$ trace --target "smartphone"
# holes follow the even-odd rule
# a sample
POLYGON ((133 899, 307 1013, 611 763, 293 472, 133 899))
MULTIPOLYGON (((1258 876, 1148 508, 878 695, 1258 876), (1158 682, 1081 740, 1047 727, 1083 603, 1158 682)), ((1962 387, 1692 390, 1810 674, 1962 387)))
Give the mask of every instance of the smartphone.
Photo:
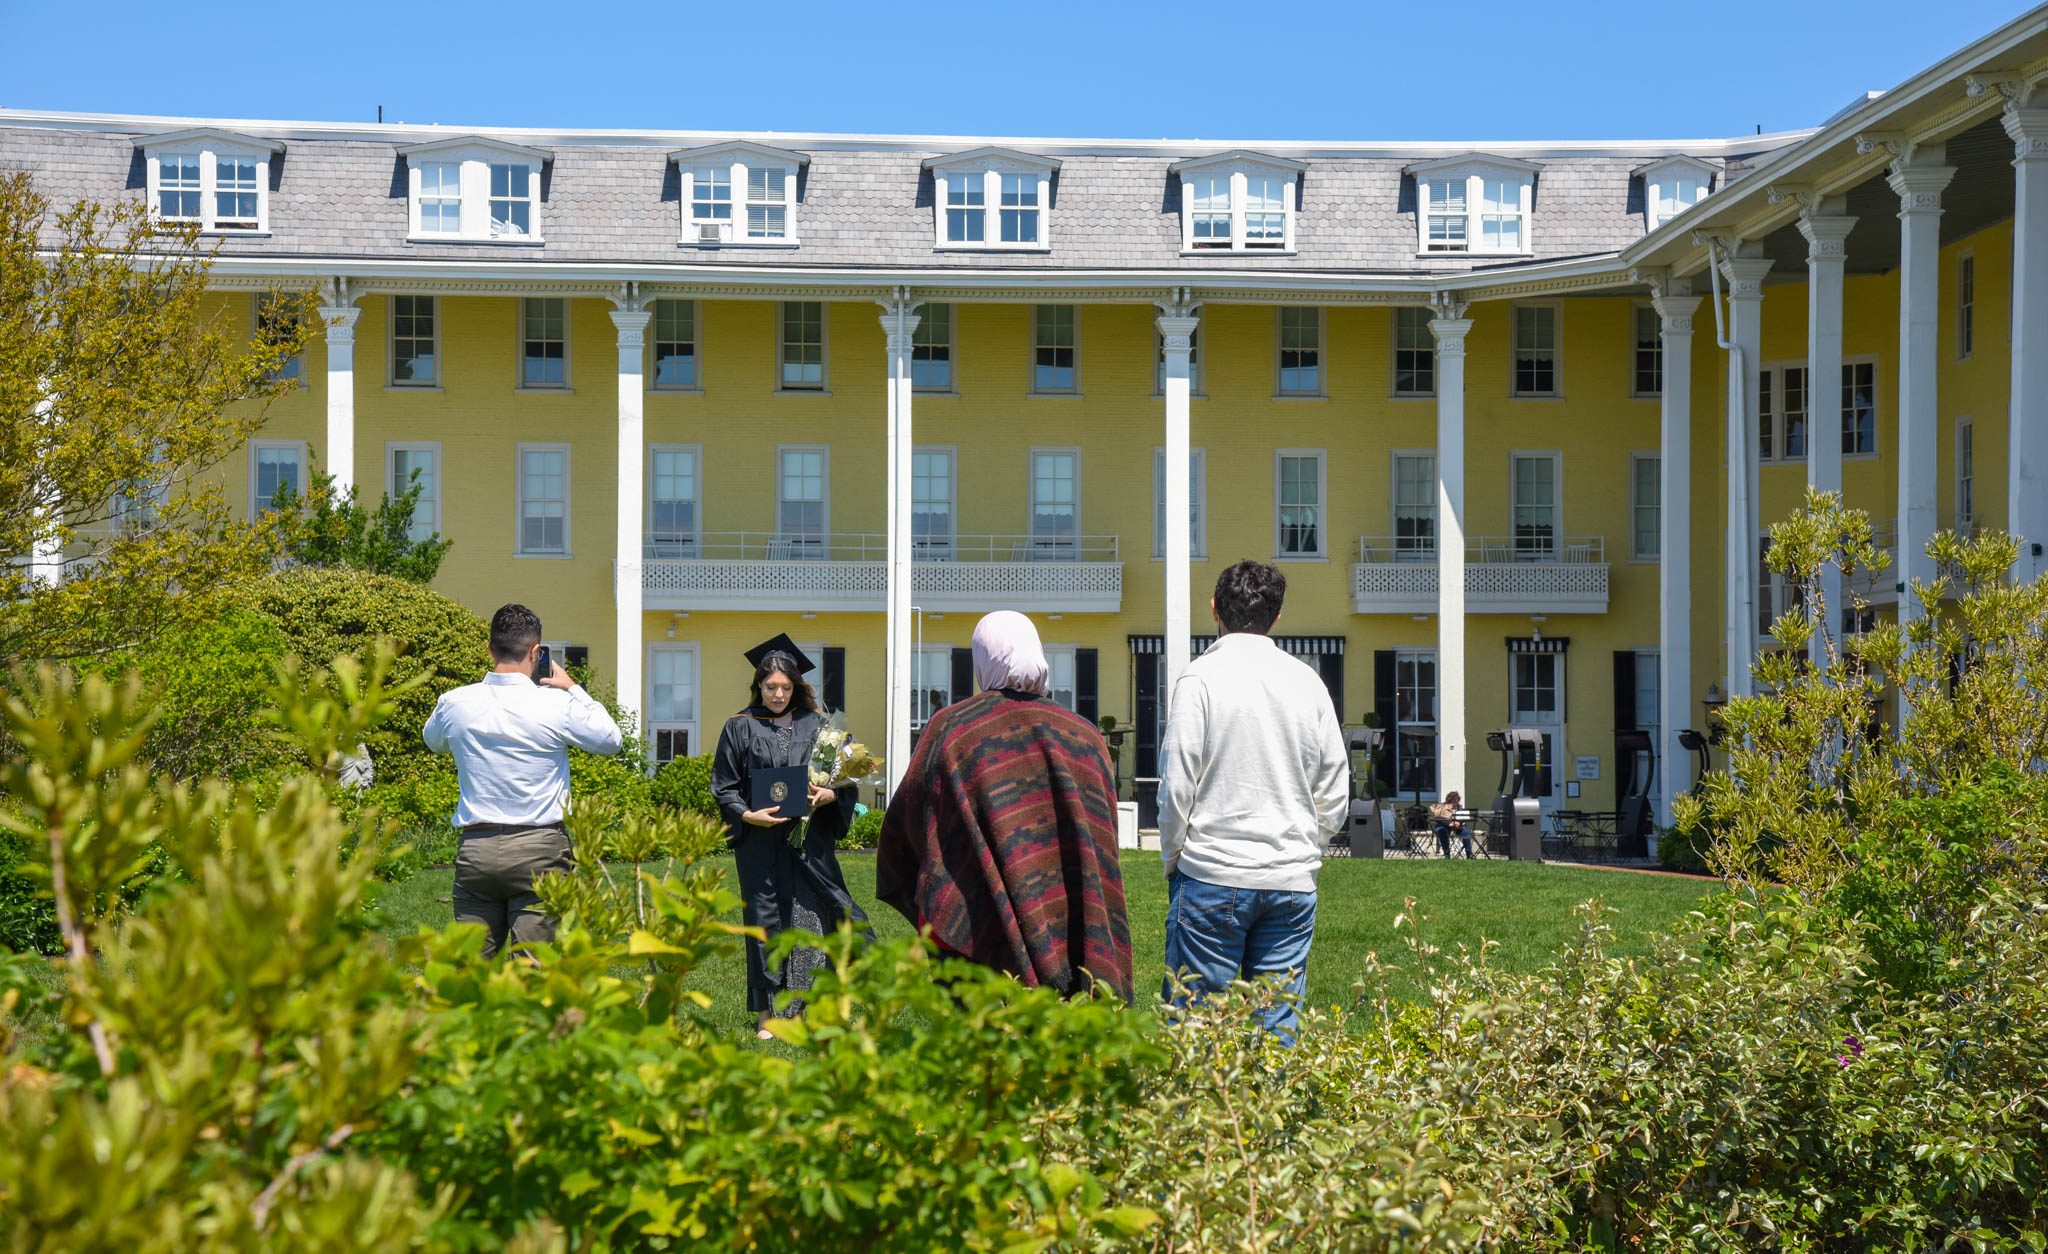
POLYGON ((536 684, 540 684, 545 679, 552 675, 553 666, 550 647, 542 644, 538 651, 533 665, 532 678, 536 684))

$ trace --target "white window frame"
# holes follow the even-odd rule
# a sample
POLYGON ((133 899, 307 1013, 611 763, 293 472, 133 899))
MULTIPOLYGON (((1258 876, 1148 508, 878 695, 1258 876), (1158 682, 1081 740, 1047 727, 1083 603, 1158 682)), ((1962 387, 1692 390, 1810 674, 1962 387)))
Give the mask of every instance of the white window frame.
POLYGON ((921 395, 958 395, 958 304, 946 302, 927 302, 923 307, 917 327, 913 331, 911 374, 914 393, 921 395), (917 350, 944 347, 948 382, 943 386, 917 383, 917 350), (934 310, 945 310, 946 334, 942 341, 933 342, 934 310), (919 336, 928 337, 923 343, 919 343, 919 336))
MULTIPOLYGON (((300 389, 308 388, 310 384, 306 376, 304 349, 300 353, 293 356, 280 366, 279 370, 270 375, 274 379, 287 377, 295 380, 300 389)), ((271 293, 265 292, 251 293, 251 325, 252 340, 261 345, 263 337, 265 303, 271 298, 271 293)), ((294 315, 289 321, 296 324, 300 319, 294 315)))
POLYGON ((543 194, 543 171, 552 155, 542 150, 477 136, 468 136, 399 148, 399 153, 407 162, 408 202, 408 243, 423 244, 478 243, 535 247, 544 243, 546 204, 543 194), (526 233, 494 231, 491 210, 493 165, 524 165, 527 169, 530 224, 526 233), (461 202, 459 231, 425 231, 421 216, 424 167, 442 164, 455 165, 461 202))
POLYGON ((1268 255, 1292 255, 1296 250, 1297 207, 1301 175, 1307 164, 1244 150, 1233 151, 1180 162, 1169 167, 1169 173, 1179 177, 1181 193, 1181 252, 1184 256, 1217 253, 1246 253, 1268 255), (1195 188, 1198 183, 1217 179, 1227 187, 1229 232, 1220 245, 1212 242, 1198 245, 1195 234, 1195 188), (1250 239, 1247 218, 1252 180, 1272 180, 1281 184, 1282 236, 1277 242, 1250 239))
POLYGON ((1053 203, 1050 185, 1061 164, 1058 160, 1014 149, 986 146, 963 152, 927 159, 921 164, 933 177, 933 246, 935 251, 1047 251, 1050 246, 1053 203), (982 178, 982 239, 950 241, 947 229, 947 190, 948 178, 982 178), (1005 174, 1036 181, 1037 236, 1032 239, 1005 242, 1002 237, 1003 181, 1005 174))
MULTIPOLYGON (((1201 329, 1199 325, 1190 332, 1189 393, 1191 399, 1206 399, 1205 383, 1200 338, 1201 329)), ((1153 398, 1163 397, 1166 368, 1164 335, 1155 329, 1155 373, 1153 398)))
POLYGON ((1329 365, 1326 309, 1321 306, 1280 305, 1275 307, 1273 372, 1273 394, 1276 399, 1327 399, 1329 365), (1314 389, 1290 390, 1284 387, 1285 372, 1282 364, 1286 350, 1285 337, 1286 316, 1290 311, 1297 312, 1305 308, 1313 313, 1316 336, 1316 385, 1314 389))
POLYGON ((439 295, 404 293, 391 293, 386 299, 386 387, 390 390, 415 391, 444 391, 446 362, 442 349, 444 321, 439 295), (433 325, 432 350, 435 369, 431 383, 397 378, 396 340, 397 301, 402 298, 429 301, 433 325))
POLYGON ((1397 306, 1391 312, 1389 322, 1389 399, 1399 401, 1436 399, 1437 393, 1436 384, 1438 365, 1438 355, 1430 322, 1434 320, 1432 311, 1423 306, 1397 306), (1401 340, 1401 325, 1403 314, 1417 312, 1426 315, 1422 324, 1424 333, 1429 339, 1428 353, 1431 361, 1430 377, 1431 385, 1427 391, 1402 391, 1399 387, 1400 375, 1400 354, 1405 351, 1421 351, 1413 349, 1404 349, 1401 340))
MULTIPOLYGON (((1759 460, 1762 465, 1806 465, 1816 430, 1813 409, 1814 399, 1810 367, 1805 358, 1763 362, 1759 366, 1760 389, 1758 423, 1759 441, 1767 426, 1772 439, 1772 454, 1764 458, 1759 447, 1759 460), (1804 395, 1805 447, 1796 455, 1787 452, 1790 413, 1787 404, 1787 371, 1801 371, 1807 384, 1804 395)), ((1839 440, 1839 411, 1834 438, 1839 440)))
POLYGON ((832 301, 791 301, 783 300, 775 303, 775 392, 787 395, 830 396, 830 324, 832 301), (789 306, 815 304, 819 307, 819 360, 820 379, 816 386, 788 384, 785 377, 785 352, 791 342, 785 338, 789 306))
POLYGON ((1974 440, 1974 424, 1972 414, 1962 414, 1956 420, 1954 426, 1954 459, 1953 463, 1954 493, 1952 508, 1954 530, 1966 537, 1974 533, 1976 521, 1975 505, 1974 440), (1963 509, 1966 497, 1970 506, 1967 512, 1963 509))
POLYGON ((805 154, 747 141, 732 141, 714 145, 670 151, 668 158, 679 170, 679 247, 780 249, 797 248, 801 242, 800 208, 809 159, 805 154), (692 216, 700 170, 723 173, 730 191, 727 217, 699 220, 692 216), (750 236, 748 205, 780 206, 785 216, 782 236, 750 236), (784 170, 783 195, 779 201, 752 201, 749 190, 752 170, 784 170), (719 228, 707 234, 699 228, 706 225, 719 228))
POLYGON ((1078 703, 1078 654, 1080 646, 1069 644, 1049 644, 1042 647, 1048 666, 1048 697, 1063 708, 1074 712, 1078 703), (1060 685, 1058 681, 1060 665, 1064 661, 1071 682, 1068 686, 1072 699, 1064 702, 1059 699, 1060 685))
POLYGON ((1541 165, 1509 158, 1469 154, 1413 164, 1405 172, 1415 180, 1416 253, 1424 258, 1451 255, 1504 256, 1529 256, 1534 254, 1533 189, 1541 165), (1431 247, 1429 238, 1430 208, 1429 184, 1464 181, 1464 247, 1431 247), (1488 179, 1507 182, 1516 189, 1519 244, 1513 249, 1487 248, 1484 243, 1485 233, 1485 213, 1485 184, 1488 179))
POLYGON ((1327 561, 1330 550, 1330 510, 1327 486, 1328 472, 1327 448, 1278 448, 1274 450, 1272 463, 1273 513, 1272 543, 1275 562, 1304 562, 1327 561), (1284 460, 1297 459, 1315 459, 1317 470, 1317 547, 1313 550, 1296 553, 1285 552, 1282 545, 1282 489, 1284 460))
POLYGON ((1632 302, 1630 316, 1628 374, 1631 399, 1661 401, 1664 369, 1661 317, 1649 301, 1632 302), (1640 388, 1639 357, 1644 351, 1641 324, 1647 313, 1653 332, 1658 390, 1646 392, 1640 388))
POLYGON ((703 448, 702 444, 657 442, 648 445, 645 511, 643 523, 647 546, 670 544, 683 548, 685 555, 694 555, 703 536, 704 491, 705 481, 703 448), (655 521, 657 454, 686 454, 694 458, 692 475, 693 483, 693 525, 687 534, 665 539, 657 538, 655 521))
POLYGON ((912 502, 913 530, 911 540, 913 558, 920 560, 952 560, 957 548, 960 505, 958 491, 959 454, 957 445, 918 445, 913 447, 912 502), (926 455, 944 455, 947 460, 947 516, 949 524, 943 542, 931 537, 921 541, 915 530, 915 520, 919 498, 916 491, 916 480, 920 478, 915 469, 915 458, 926 455))
MULTIPOLYGON (((1394 797, 1413 796, 1415 791, 1402 786, 1404 779, 1403 728, 1429 728, 1433 786, 1420 794, 1433 800, 1441 796, 1442 772, 1441 749, 1441 677, 1436 648, 1395 648, 1394 726, 1388 730, 1395 740, 1393 746, 1395 777, 1394 797), (1438 717, 1428 719, 1404 719, 1401 715, 1401 668, 1404 661, 1413 666, 1428 662, 1432 681, 1430 687, 1432 713, 1438 717)), ((1418 683, 1411 686, 1417 693, 1423 690, 1418 683)))
POLYGON ((416 510, 414 517, 415 540, 442 533, 442 492, 444 453, 442 441, 387 441, 385 447, 385 482, 387 495, 394 499, 404 490, 396 478, 396 454, 403 452, 425 452, 432 456, 431 474, 423 477, 426 489, 421 504, 429 507, 430 512, 425 518, 416 510))
POLYGON ((961 699, 963 695, 952 692, 952 645, 918 645, 913 652, 913 673, 911 677, 911 713, 913 733, 921 730, 938 710, 961 699), (923 711, 920 718, 920 708, 924 703, 927 689, 942 689, 946 695, 946 701, 923 711), (926 684, 927 680, 934 668, 943 679, 943 684, 926 684))
POLYGON ((774 534, 777 545, 794 551, 796 546, 812 547, 808 541, 800 540, 798 536, 813 533, 795 533, 784 530, 783 461, 786 454, 794 453, 801 454, 815 453, 820 455, 820 525, 814 546, 821 551, 829 548, 831 532, 831 505, 832 485, 830 444, 792 443, 776 445, 774 466, 775 502, 774 534))
POLYGON ((1630 560, 1634 562, 1656 563, 1661 561, 1661 451, 1638 451, 1630 453, 1629 518, 1629 538, 1630 560), (1657 525, 1650 530, 1657 548, 1653 551, 1645 551, 1639 545, 1638 515, 1645 510, 1655 510, 1657 515, 1657 525), (1655 464, 1659 470, 1651 479, 1658 494, 1658 501, 1654 504, 1645 504, 1641 498, 1642 482, 1640 468, 1645 463, 1655 464))
POLYGON ((567 297, 520 297, 516 304, 517 330, 517 351, 515 357, 515 392, 573 393, 571 326, 573 319, 573 301, 567 297), (534 383, 526 377, 529 305, 550 300, 559 301, 561 306, 562 336, 562 381, 558 383, 534 383))
POLYGON ((1563 560, 1565 545, 1564 505, 1566 500, 1562 475, 1562 450, 1516 449, 1509 453, 1508 481, 1508 546, 1511 560, 1523 562, 1557 562, 1563 560), (1523 505, 1519 498, 1515 468, 1521 460, 1548 460, 1551 464, 1553 499, 1549 506, 1552 512, 1550 547, 1548 552, 1523 549, 1516 534, 1516 513, 1523 505))
MULTIPOLYGON (((1191 483, 1190 488, 1190 555, 1192 560, 1206 560, 1206 449, 1193 446, 1190 450, 1191 483)), ((1154 446, 1153 454, 1152 556, 1154 560, 1164 560, 1164 474, 1165 452, 1164 447, 1154 446)))
POLYGON ((1390 555, 1394 562, 1427 563, 1436 561, 1436 547, 1441 537, 1438 494, 1437 451, 1433 448, 1390 449, 1389 460, 1389 525, 1390 555), (1430 546, 1427 550, 1417 549, 1404 550, 1401 546, 1401 515, 1404 507, 1400 499, 1400 470, 1403 459, 1422 459, 1429 463, 1429 493, 1427 502, 1423 505, 1430 523, 1430 546))
POLYGON ((696 300, 663 298, 656 301, 655 315, 650 321, 646 339, 647 359, 643 369, 647 380, 647 390, 674 393, 701 393, 703 389, 703 353, 702 304, 696 300), (658 381, 660 360, 658 355, 659 337, 659 306, 664 304, 686 307, 689 311, 693 370, 693 381, 687 384, 665 384, 658 381))
MULTIPOLYGON (((1882 451, 1881 437, 1883 426, 1882 410, 1883 398, 1881 385, 1883 376, 1879 357, 1874 354, 1847 355, 1842 359, 1845 373, 1859 366, 1869 366, 1871 371, 1871 447, 1867 450, 1855 451, 1843 450, 1843 461, 1867 461, 1877 459, 1882 451)), ((1835 416, 1831 428, 1831 438, 1841 439, 1843 409, 1840 399, 1842 385, 1838 383, 1832 394, 1836 399, 1829 411, 1835 416)), ((1809 371, 1809 389, 1811 384, 1809 371)))
POLYGON ((515 447, 515 535, 514 556, 519 558, 556 560, 573 558, 573 447, 567 442, 520 442, 515 447), (562 510, 563 530, 561 551, 543 550, 527 551, 524 547, 524 515, 526 477, 524 465, 525 456, 531 452, 560 452, 563 458, 563 483, 562 510))
POLYGON ((310 477, 308 441, 283 439, 254 439, 249 442, 248 485, 251 519, 259 518, 269 509, 270 501, 259 498, 257 494, 259 453, 268 450, 290 450, 296 453, 299 481, 294 491, 301 500, 305 499, 310 477))
POLYGON ((1653 812, 1658 808, 1667 788, 1664 766, 1664 748, 1662 698, 1662 661, 1660 649, 1652 647, 1631 650, 1635 656, 1636 689, 1634 699, 1636 730, 1650 732, 1651 780, 1647 793, 1653 812), (1648 695, 1653 698, 1646 705, 1643 678, 1646 669, 1654 669, 1656 674, 1648 695), (1654 716, 1646 722, 1644 715, 1646 710, 1654 716))
POLYGON ((1081 305, 1061 302, 1042 302, 1030 304, 1030 352, 1027 362, 1029 373, 1029 396, 1078 397, 1082 395, 1083 383, 1082 331, 1083 311, 1081 305), (1063 307, 1072 311, 1072 328, 1073 378, 1071 388, 1041 389, 1038 385, 1037 355, 1041 346, 1038 339, 1038 309, 1049 307, 1063 307))
POLYGON ((644 737, 649 766, 661 762, 657 755, 658 734, 663 731, 681 731, 686 734, 689 756, 700 756, 704 751, 701 738, 703 696, 701 678, 701 645, 697 642, 682 643, 667 640, 647 643, 645 667, 646 685, 644 708, 648 713, 644 737), (695 717, 685 720, 654 717, 655 705, 653 699, 656 671, 655 658, 662 653, 688 659, 692 704, 695 717))
POLYGON ((1712 193, 1719 170, 1709 162, 1680 154, 1667 157, 1638 168, 1635 173, 1642 178, 1644 197, 1643 208, 1646 232, 1651 232, 1681 215, 1712 193))
POLYGON ((1976 272, 1974 250, 1962 249, 1956 254, 1955 313, 1954 326, 1955 360, 1960 362, 1969 360, 1973 354, 1976 325, 1975 313, 1976 299, 1976 272))
POLYGON ((1510 308, 1508 365, 1510 399, 1551 401, 1563 399, 1563 328, 1562 303, 1555 301, 1514 302, 1510 308), (1521 391, 1517 385, 1517 359, 1521 352, 1519 341, 1520 314, 1525 310, 1534 311, 1547 309, 1552 313, 1553 344, 1549 352, 1552 359, 1552 388, 1547 391, 1521 391))
POLYGON ((1078 558, 1083 536, 1084 466, 1083 451, 1080 446, 1034 446, 1027 449, 1027 499, 1025 529, 1027 551, 1034 556, 1059 556, 1071 559, 1078 558), (1036 473, 1037 459, 1047 455, 1071 455, 1073 462, 1072 493, 1073 521, 1071 529, 1071 544, 1062 546, 1055 537, 1041 538, 1036 528, 1039 500, 1037 496, 1038 479, 1036 473))
POLYGON ((144 151, 148 212, 164 221, 195 222, 204 235, 263 236, 270 234, 270 178, 272 159, 286 150, 281 143, 209 128, 199 128, 140 138, 136 144, 144 151), (199 166, 199 214, 172 218, 161 215, 162 161, 172 157, 196 156, 199 166), (223 159, 254 162, 256 212, 253 218, 219 214, 218 166, 223 159))

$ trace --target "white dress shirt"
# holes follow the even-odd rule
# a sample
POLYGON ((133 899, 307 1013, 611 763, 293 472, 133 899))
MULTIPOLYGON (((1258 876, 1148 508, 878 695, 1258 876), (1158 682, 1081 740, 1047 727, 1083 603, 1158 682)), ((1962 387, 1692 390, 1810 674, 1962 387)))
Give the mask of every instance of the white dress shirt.
POLYGON ((1235 888, 1313 892, 1325 842, 1341 828, 1348 804, 1349 771, 1343 736, 1327 688, 1314 670, 1261 634, 1227 633, 1190 663, 1174 687, 1160 753, 1160 826, 1162 858, 1169 877, 1176 869, 1206 883, 1235 888))
POLYGON ((527 674, 492 672, 480 682, 444 692, 422 731, 429 750, 453 754, 460 779, 460 800, 452 821, 458 827, 486 824, 545 826, 562 820, 569 792, 568 745, 607 756, 619 752, 623 734, 608 712, 579 685, 566 690, 538 685, 527 674))

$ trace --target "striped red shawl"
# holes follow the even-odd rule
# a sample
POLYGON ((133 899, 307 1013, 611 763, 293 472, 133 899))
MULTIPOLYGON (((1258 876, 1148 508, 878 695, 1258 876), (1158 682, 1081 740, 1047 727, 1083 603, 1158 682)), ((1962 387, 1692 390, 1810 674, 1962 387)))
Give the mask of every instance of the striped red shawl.
POLYGON ((1103 740, 1094 726, 1047 698, 989 690, 938 712, 927 726, 885 816, 877 856, 876 895, 915 924, 928 924, 941 945, 969 959, 1071 995, 1100 981, 1128 1001, 1133 989, 1130 937, 1118 857, 1115 783, 1103 740))

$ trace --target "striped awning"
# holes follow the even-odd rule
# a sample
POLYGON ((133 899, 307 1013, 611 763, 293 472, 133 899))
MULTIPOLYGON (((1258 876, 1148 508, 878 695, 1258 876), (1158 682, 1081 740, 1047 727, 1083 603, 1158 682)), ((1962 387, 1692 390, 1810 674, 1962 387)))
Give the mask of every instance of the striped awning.
MULTIPOLYGON (((1346 636, 1273 636, 1272 640, 1288 653, 1300 656, 1344 655, 1346 636)), ((1130 650, 1134 655, 1156 655, 1164 652, 1164 637, 1160 635, 1130 635, 1128 639, 1130 650)), ((1214 636, 1191 637, 1191 655, 1199 655, 1216 641, 1214 636)))
POLYGON ((1567 652, 1570 642, 1568 637, 1511 637, 1506 637, 1506 644, 1510 654, 1562 654, 1567 652))

